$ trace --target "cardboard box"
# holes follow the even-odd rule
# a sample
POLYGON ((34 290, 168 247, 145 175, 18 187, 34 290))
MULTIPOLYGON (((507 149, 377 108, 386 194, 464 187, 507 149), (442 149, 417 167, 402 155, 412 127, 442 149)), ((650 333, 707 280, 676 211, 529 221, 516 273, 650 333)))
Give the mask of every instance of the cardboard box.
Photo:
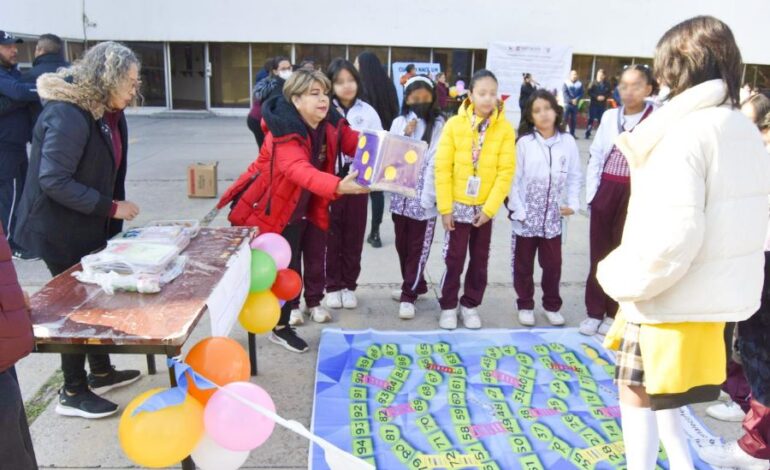
POLYGON ((425 142, 383 131, 377 131, 363 130, 360 134, 358 147, 351 168, 358 171, 357 182, 373 191, 385 191, 398 193, 410 197, 415 197, 419 176, 425 159, 428 146, 425 142))
POLYGON ((218 194, 217 183, 217 170, 218 162, 212 163, 199 163, 188 166, 188 197, 193 198, 216 198, 218 194))

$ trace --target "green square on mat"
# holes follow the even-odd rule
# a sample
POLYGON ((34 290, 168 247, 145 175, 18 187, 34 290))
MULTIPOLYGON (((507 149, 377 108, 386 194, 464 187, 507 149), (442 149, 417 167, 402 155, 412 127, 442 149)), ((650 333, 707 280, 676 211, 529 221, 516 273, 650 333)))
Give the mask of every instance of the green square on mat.
POLYGON ((367 388, 355 386, 351 386, 349 391, 350 399, 355 401, 356 400, 367 400, 367 388))
POLYGON ((383 390, 376 393, 375 400, 379 404, 386 407, 391 405, 396 399, 396 394, 383 390))
POLYGON ((502 351, 504 355, 511 357, 515 355, 518 351, 515 345, 507 345, 502 347, 502 351))
POLYGON ((415 349, 418 356, 423 357, 428 357, 432 355, 433 351, 431 345, 427 343, 421 343, 417 345, 415 349))
POLYGON ((371 435, 371 428, 368 420, 352 420, 351 423, 351 434, 354 438, 363 437, 371 435))
POLYGON ((484 390, 485 393, 488 398, 493 401, 505 401, 505 396, 503 392, 499 388, 495 387, 485 387, 484 390))
POLYGON ((520 458, 519 461, 521 469, 526 470, 544 470, 543 466, 536 454, 530 454, 520 458))
POLYGON ((503 355, 503 351, 499 347, 493 346, 494 347, 490 347, 486 348, 485 353, 486 355, 495 359, 499 359, 504 356, 503 355))
POLYGON ((482 466, 478 468, 482 470, 501 470, 499 466, 494 461, 490 461, 488 462, 484 462, 482 466))
POLYGON ((391 448, 391 450, 402 464, 405 464, 409 462, 416 451, 411 445, 404 440, 400 438, 391 448))
POLYGON ((394 425, 390 424, 385 424, 380 426, 380 431, 379 433, 382 440, 390 444, 394 444, 396 442, 401 439, 401 435, 400 428, 394 425))
POLYGON ((571 414, 566 414, 561 417, 562 421, 570 430, 574 432, 578 432, 587 426, 585 424, 577 415, 571 414))
POLYGON ((622 431, 620 427, 615 420, 611 421, 604 421, 599 424, 610 442, 614 442, 622 440, 622 431))
POLYGON ((483 462, 488 461, 491 457, 489 453, 482 443, 478 441, 478 443, 466 447, 466 452, 472 455, 479 462, 483 462))
POLYGON ((450 352, 451 348, 449 344, 445 342, 440 342, 433 345, 433 349, 434 353, 441 354, 446 354, 450 352))
POLYGON ((497 369, 497 360, 493 358, 487 356, 483 356, 480 361, 481 367, 486 370, 493 370, 497 369))
POLYGON ((524 454, 532 452, 532 447, 529 441, 525 435, 514 435, 509 437, 509 441, 512 451, 516 454, 524 454))
POLYGON ((358 438, 353 440, 353 455, 360 457, 373 455, 373 443, 371 438, 366 437, 364 438, 358 438))
POLYGON ((368 407, 366 403, 353 403, 349 405, 349 414, 352 420, 359 419, 368 419, 369 415, 368 407))
POLYGON ((522 377, 527 378, 533 380, 536 378, 537 370, 531 367, 521 367, 519 370, 519 377, 522 377))
POLYGON ((467 445, 471 445, 478 442, 477 438, 473 436, 473 435, 470 431, 470 425, 456 425, 455 429, 457 437, 462 444, 467 445))
POLYGON ((466 406, 467 402, 466 401, 465 394, 462 392, 450 392, 449 394, 448 401, 451 406, 466 406))
POLYGON ((534 351, 539 355, 548 355, 550 352, 549 348, 545 345, 540 344, 533 346, 534 351))
POLYGON ((407 382, 406 381, 409 376, 410 372, 410 370, 405 368, 400 368, 397 367, 391 372, 390 376, 395 379, 400 380, 403 382, 407 382))
POLYGON ((532 394, 518 389, 514 389, 512 396, 513 401, 527 407, 531 405, 532 398, 532 394))
POLYGON ((569 457, 572 451, 572 447, 566 442, 558 437, 554 437, 549 446, 549 449, 558 453, 565 459, 569 459, 569 457))
POLYGON ((425 372, 424 378, 425 382, 431 385, 436 386, 443 382, 443 377, 440 373, 430 370, 425 372))
POLYGON ((522 430, 518 422, 515 418, 501 418, 501 422, 504 428, 512 434, 521 434, 522 430))
POLYGON ((458 425, 470 425, 471 421, 467 408, 461 407, 451 407, 450 410, 450 414, 453 424, 458 425))
POLYGON ((391 343, 387 343, 382 346, 382 351, 384 356, 386 357, 395 358, 399 353, 399 348, 397 344, 391 343))
POLYGON ((586 428, 579 432, 579 434, 586 443, 588 447, 593 447, 602 444, 606 443, 606 441, 600 434, 590 427, 586 427, 586 428))
POLYGON ((442 430, 438 429, 435 433, 431 434, 427 437, 429 443, 434 450, 438 452, 441 452, 452 448, 452 444, 446 435, 442 430))
POLYGON ((456 366, 462 364, 462 361, 457 353, 448 353, 443 356, 444 360, 448 366, 456 366))
POLYGON ((428 435, 434 431, 439 428, 434 418, 429 414, 421 416, 416 419, 416 424, 423 434, 428 435))
POLYGON ((382 356, 382 351, 379 346, 380 345, 374 344, 367 348, 366 355, 374 360, 379 360, 382 356))
POLYGON ((372 359, 366 356, 360 356, 356 362, 356 368, 366 370, 370 370, 372 366, 373 366, 375 361, 372 359))

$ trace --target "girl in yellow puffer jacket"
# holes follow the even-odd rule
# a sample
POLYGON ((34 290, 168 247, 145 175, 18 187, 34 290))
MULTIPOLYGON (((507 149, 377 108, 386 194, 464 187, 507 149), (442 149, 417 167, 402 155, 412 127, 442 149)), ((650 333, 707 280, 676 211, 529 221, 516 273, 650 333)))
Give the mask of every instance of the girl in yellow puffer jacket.
POLYGON ((505 116, 502 104, 497 98, 498 84, 495 75, 484 69, 475 73, 470 82, 470 94, 456 115, 446 123, 435 158, 435 183, 437 208, 446 232, 444 249, 446 268, 442 283, 440 328, 453 329, 457 327, 457 309, 460 280, 465 262, 466 252, 470 252, 470 260, 465 279, 464 296, 459 300, 464 327, 476 329, 482 326, 476 309, 482 300, 487 281, 487 269, 492 229, 492 220, 509 192, 515 169, 515 132, 505 116))

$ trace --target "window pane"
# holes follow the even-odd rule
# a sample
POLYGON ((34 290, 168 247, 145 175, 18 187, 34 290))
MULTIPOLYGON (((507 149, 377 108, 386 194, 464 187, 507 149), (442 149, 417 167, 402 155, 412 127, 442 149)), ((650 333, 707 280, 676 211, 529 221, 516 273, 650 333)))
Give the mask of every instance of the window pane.
POLYGON ((378 58, 389 76, 391 75, 389 68, 388 59, 388 47, 373 46, 369 46, 351 45, 349 48, 349 59, 351 62, 355 62, 356 57, 365 51, 371 52, 375 54, 378 58))
POLYGON ((637 64, 647 65, 648 67, 652 67, 653 65, 653 59, 651 58, 641 58, 637 57, 635 58, 634 59, 634 63, 637 64))
POLYGON ((410 63, 413 62, 423 62, 428 63, 430 60, 430 48, 416 48, 394 47, 391 50, 391 63, 402 62, 410 63))
POLYGON ((78 42, 66 41, 67 49, 67 59, 69 62, 73 62, 78 59, 82 57, 84 53, 84 46, 82 42, 78 42))
POLYGON ((346 46, 334 45, 304 44, 298 44, 295 46, 296 54, 296 61, 298 66, 304 59, 313 59, 316 63, 316 67, 325 72, 332 59, 339 58, 345 58, 346 50, 346 46))
MULTIPOLYGON (((633 58, 629 57, 620 57, 598 56, 596 58, 596 72, 600 69, 604 69, 607 79, 611 81, 614 80, 619 80, 619 77, 624 67, 632 64, 633 58)), ((590 78, 595 80, 595 76, 590 78)))
POLYGON ((211 87, 211 107, 250 107, 249 61, 249 45, 244 43, 210 43, 209 48, 209 58, 212 66, 211 87))
POLYGON ((34 53, 36 46, 37 38, 26 37, 22 37, 24 42, 20 44, 17 44, 18 52, 17 57, 19 65, 21 69, 25 69, 31 66, 34 60, 34 53))
POLYGON ((166 106, 165 75, 164 56, 162 43, 139 42, 125 42, 124 44, 133 50, 139 59, 141 64, 141 69, 140 76, 142 83, 142 87, 141 91, 143 98, 142 106, 166 106))
POLYGON ((757 88, 762 92, 767 92, 770 88, 770 65, 747 65, 744 83, 748 83, 753 88, 757 88))
POLYGON ((472 51, 465 49, 433 49, 433 62, 441 65, 441 70, 447 74, 447 82, 451 88, 458 80, 462 80, 468 85, 471 74, 471 57, 472 51))
POLYGON ((277 44, 256 43, 251 44, 252 54, 252 75, 255 82, 266 61, 271 58, 279 56, 283 56, 290 60, 291 60, 291 45, 287 44, 277 44))
POLYGON ((579 55, 573 54, 571 69, 577 71, 579 80, 581 80, 584 86, 584 89, 587 89, 588 85, 592 80, 591 73, 592 75, 593 55, 579 55))
POLYGON ((474 50, 474 69, 472 72, 486 68, 486 64, 487 50, 474 50))

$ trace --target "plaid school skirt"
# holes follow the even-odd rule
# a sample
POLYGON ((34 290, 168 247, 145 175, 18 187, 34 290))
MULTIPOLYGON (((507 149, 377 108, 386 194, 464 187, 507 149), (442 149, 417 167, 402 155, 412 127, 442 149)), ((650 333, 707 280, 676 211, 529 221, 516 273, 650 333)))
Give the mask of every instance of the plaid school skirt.
POLYGON ((634 386, 644 386, 644 368, 639 340, 641 325, 629 322, 626 322, 619 349, 616 356, 615 383, 619 385, 634 386))

